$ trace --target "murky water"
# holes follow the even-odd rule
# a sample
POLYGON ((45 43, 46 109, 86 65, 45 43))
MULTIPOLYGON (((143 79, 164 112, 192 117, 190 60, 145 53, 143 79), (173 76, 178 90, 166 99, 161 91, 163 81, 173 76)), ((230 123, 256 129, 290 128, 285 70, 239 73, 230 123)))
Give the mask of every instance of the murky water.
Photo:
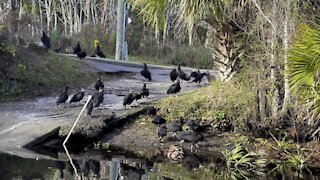
POLYGON ((141 180, 152 179, 156 180, 177 179, 185 180, 192 179, 201 179, 205 180, 212 179, 265 179, 320 179, 319 173, 316 175, 311 175, 312 172, 304 171, 297 172, 280 170, 275 169, 259 174, 244 170, 226 169, 223 165, 216 162, 210 161, 211 158, 207 156, 202 157, 195 154, 187 154, 185 158, 177 164, 168 160, 163 154, 159 154, 151 156, 135 155, 139 152, 128 152, 121 150, 112 148, 108 150, 98 151, 90 151, 76 155, 71 155, 74 168, 69 160, 63 152, 57 153, 55 158, 60 160, 36 159, 27 159, 7 154, 0 154, 0 180, 20 179, 27 180, 39 179, 43 180, 70 179, 102 179, 100 180, 115 179, 141 180), (76 167, 76 173, 74 169, 76 167))

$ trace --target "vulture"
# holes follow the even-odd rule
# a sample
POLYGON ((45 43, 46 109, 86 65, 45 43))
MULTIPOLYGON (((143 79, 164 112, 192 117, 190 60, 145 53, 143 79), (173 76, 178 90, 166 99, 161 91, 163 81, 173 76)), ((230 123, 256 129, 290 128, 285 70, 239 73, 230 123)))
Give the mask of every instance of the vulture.
POLYGON ((150 81, 152 80, 151 74, 150 71, 149 71, 147 66, 146 63, 143 63, 144 66, 142 71, 140 72, 142 76, 150 81))
POLYGON ((149 89, 146 88, 146 85, 145 82, 141 90, 141 94, 143 98, 146 97, 148 98, 149 94, 149 89))
POLYGON ((41 38, 41 41, 46 48, 49 49, 50 49, 51 46, 50 39, 45 33, 43 30, 43 34, 41 38))
POLYGON ((84 89, 82 88, 80 92, 78 92, 72 96, 71 100, 69 101, 70 103, 75 102, 79 102, 83 99, 84 95, 84 89))
POLYGON ((137 101, 138 100, 142 98, 142 92, 137 93, 136 91, 134 94, 133 92, 133 99, 137 101))
POLYGON ((94 94, 92 98, 93 102, 93 106, 95 107, 99 107, 102 103, 104 99, 104 89, 102 88, 100 89, 99 90, 99 91, 95 93, 94 94))
POLYGON ((87 115, 91 116, 91 114, 93 110, 94 105, 92 104, 94 103, 92 99, 88 102, 88 103, 86 107, 87 111, 87 115))
POLYGON ((177 79, 178 75, 178 73, 176 69, 177 68, 175 68, 171 70, 170 75, 170 80, 173 82, 177 79))
POLYGON ((160 128, 159 128, 157 133, 159 138, 158 140, 161 142, 163 142, 163 138, 167 135, 167 130, 166 126, 160 126, 160 128))
POLYGON ((181 70, 181 68, 179 64, 178 67, 177 72, 180 79, 183 80, 187 81, 191 78, 189 77, 191 76, 187 77, 187 74, 181 70))
POLYGON ((179 92, 181 90, 180 81, 178 80, 177 82, 171 85, 167 91, 167 94, 175 94, 179 92))
POLYGON ((73 48, 73 53, 76 54, 79 52, 81 52, 81 49, 79 41, 78 42, 76 46, 76 47, 73 48))
POLYGON ((152 121, 152 123, 158 126, 159 126, 166 123, 166 120, 160 116, 156 115, 156 117, 155 115, 152 121))
POLYGON ((86 53, 84 50, 76 53, 77 57, 81 60, 85 58, 87 54, 86 53))
POLYGON ((96 55, 102 58, 105 58, 105 56, 101 50, 99 43, 96 48, 95 53, 96 55))
POLYGON ((94 86, 97 91, 100 89, 103 89, 104 87, 104 85, 102 81, 101 80, 101 76, 98 76, 98 80, 96 81, 95 86, 94 86))
POLYGON ((154 107, 149 107, 147 110, 147 115, 151 116, 155 116, 157 113, 158 109, 157 109, 154 107))
POLYGON ((177 134, 175 133, 182 131, 182 127, 184 123, 182 118, 178 120, 170 123, 165 124, 167 131, 168 132, 172 132, 174 136, 175 135, 177 134))
POLYGON ((125 106, 125 110, 128 104, 130 109, 130 105, 134 100, 133 94, 131 89, 129 92, 129 94, 127 94, 124 98, 123 102, 123 106, 125 106))
POLYGON ((59 96, 57 101, 56 102, 57 105, 61 105, 59 104, 64 103, 67 101, 69 95, 68 94, 68 86, 66 86, 63 92, 61 92, 59 96))
POLYGON ((195 71, 191 72, 190 77, 193 77, 195 79, 201 74, 199 68, 198 71, 195 71))
POLYGON ((182 131, 176 135, 177 136, 175 137, 183 142, 192 142, 191 149, 191 153, 193 149, 194 144, 195 145, 197 146, 197 143, 204 140, 204 139, 203 135, 199 133, 189 132, 182 131))

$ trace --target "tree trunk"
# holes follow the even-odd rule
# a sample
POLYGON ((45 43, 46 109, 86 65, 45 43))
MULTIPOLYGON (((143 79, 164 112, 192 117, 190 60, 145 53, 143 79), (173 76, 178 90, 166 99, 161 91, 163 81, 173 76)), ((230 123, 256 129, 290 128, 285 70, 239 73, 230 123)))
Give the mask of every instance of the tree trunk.
POLYGON ((281 111, 282 115, 283 114, 287 113, 287 108, 288 104, 290 101, 290 92, 288 74, 288 61, 289 39, 290 38, 288 30, 289 30, 289 22, 290 10, 291 0, 287 0, 287 3, 285 8, 285 12, 284 31, 284 36, 283 40, 284 52, 284 90, 285 90, 283 103, 281 111))
POLYGON ((240 58, 243 54, 242 50, 245 46, 240 46, 238 47, 234 46, 235 39, 233 35, 232 30, 229 25, 223 25, 222 29, 219 30, 215 29, 213 25, 204 21, 200 24, 207 29, 205 44, 205 47, 209 49, 211 52, 214 60, 215 68, 217 71, 217 77, 223 81, 229 81, 239 72, 241 67, 240 64, 240 58))

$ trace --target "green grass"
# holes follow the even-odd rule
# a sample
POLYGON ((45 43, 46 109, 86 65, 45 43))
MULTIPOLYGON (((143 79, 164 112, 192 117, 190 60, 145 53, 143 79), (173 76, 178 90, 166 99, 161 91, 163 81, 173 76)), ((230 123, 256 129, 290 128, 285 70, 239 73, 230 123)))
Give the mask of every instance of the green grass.
POLYGON ((18 49, 16 55, 15 59, 16 64, 13 70, 16 74, 16 79, 10 82, 10 86, 2 86, 0 92, 2 99, 3 100, 21 95, 25 93, 42 90, 46 92, 50 92, 57 89, 61 89, 63 86, 67 85, 73 88, 81 87, 89 83, 92 78, 89 74, 82 72, 78 65, 76 61, 68 57, 60 56, 54 53, 45 50, 40 48, 33 45, 29 48, 22 48, 18 49))
POLYGON ((254 92, 243 85, 239 83, 225 83, 216 81, 206 87, 200 88, 199 90, 181 95, 177 97, 169 97, 161 100, 155 105, 160 108, 159 114, 163 115, 166 118, 170 121, 181 117, 186 118, 190 118, 200 120, 209 120, 222 121, 226 119, 230 120, 232 122, 240 123, 244 120, 250 119, 254 111, 254 92))

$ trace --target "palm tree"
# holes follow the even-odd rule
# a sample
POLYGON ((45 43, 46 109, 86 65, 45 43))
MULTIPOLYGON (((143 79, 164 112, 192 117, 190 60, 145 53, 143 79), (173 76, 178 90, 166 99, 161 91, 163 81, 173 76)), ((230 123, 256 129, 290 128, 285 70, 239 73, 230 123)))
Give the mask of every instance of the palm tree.
POLYGON ((166 17, 166 11, 171 8, 177 9, 177 26, 183 24, 189 34, 189 39, 193 35, 194 29, 198 26, 204 27, 207 31, 205 45, 212 54, 217 72, 221 80, 226 81, 230 80, 240 69, 240 58, 244 51, 245 47, 244 43, 239 42, 235 32, 239 33, 239 29, 231 19, 234 14, 241 12, 241 7, 245 7, 247 5, 245 0, 240 2, 236 0, 135 0, 133 3, 133 7, 139 9, 139 14, 145 18, 148 23, 152 25, 156 28, 160 28, 164 26, 166 17))
POLYGON ((289 53, 289 57, 288 61, 289 71, 290 85, 292 90, 303 100, 304 104, 309 106, 312 110, 312 114, 319 118, 320 116, 320 94, 319 96, 320 88, 320 50, 320 26, 310 27, 306 25, 301 25, 295 41, 289 53))

